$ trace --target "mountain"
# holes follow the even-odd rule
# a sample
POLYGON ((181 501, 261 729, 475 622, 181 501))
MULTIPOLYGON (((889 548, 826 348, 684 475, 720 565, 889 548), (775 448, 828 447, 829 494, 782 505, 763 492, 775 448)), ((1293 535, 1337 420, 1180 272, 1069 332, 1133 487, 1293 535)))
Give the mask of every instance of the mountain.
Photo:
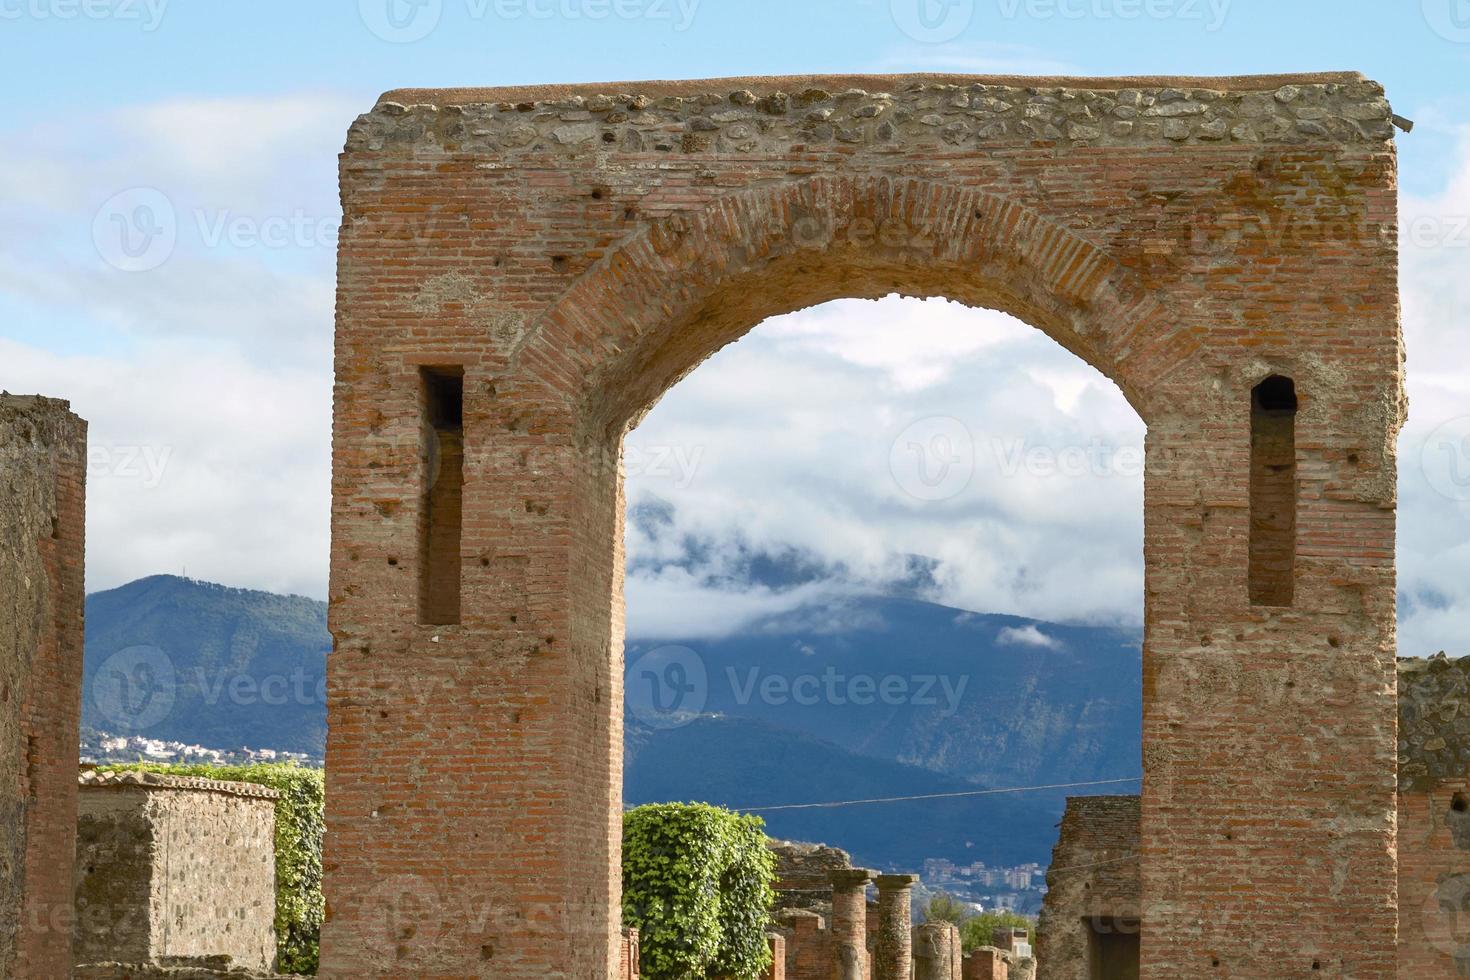
MULTIPOLYGON (((810 736, 779 729, 761 721, 723 717, 701 717, 678 729, 657 729, 629 723, 624 798, 630 805, 669 800, 697 800, 744 810, 786 805, 976 791, 976 785, 896 762, 866 758, 810 736)), ((947 858, 961 865, 981 860, 993 866, 1013 866, 1033 861, 1044 863, 1056 837, 1055 828, 1060 812, 1054 800, 1024 794, 987 796, 798 809, 757 810, 772 837, 830 843, 850 852, 856 865, 911 872, 930 858, 947 858)))
MULTIPOLYGON (((909 598, 866 597, 809 607, 755 621, 733 636, 675 647, 701 680, 690 723, 647 727, 636 709, 670 644, 630 640, 627 648, 629 705, 626 772, 627 800, 700 799, 743 807, 1072 783, 1138 776, 1141 768, 1141 656, 1137 633, 971 613, 909 598)), ((325 742, 324 673, 329 644, 324 603, 158 575, 88 597, 83 725, 101 731, 226 749, 265 748, 321 756, 325 742)), ((840 845, 875 867, 913 867, 926 856, 999 864, 1046 860, 1067 790, 765 814, 774 834, 840 845)), ((790 569, 772 566, 761 574, 786 578, 790 569)))
POLYGON ((100 731, 223 748, 271 748, 321 757, 325 743, 324 671, 330 644, 324 603, 300 597, 237 589, 171 576, 155 576, 86 598, 83 725, 100 731))
MULTIPOLYGON (((1135 631, 1099 627, 1064 626, 1007 616, 975 614, 912 599, 863 598, 766 618, 727 638, 690 642, 687 647, 705 678, 704 712, 762 720, 777 728, 809 734, 865 757, 892 760, 991 786, 1026 786, 1131 777, 1141 773, 1141 636, 1135 631)), ((659 659, 668 644, 630 641, 627 648, 630 697, 647 696, 637 687, 648 673, 638 665, 641 657, 659 659)))

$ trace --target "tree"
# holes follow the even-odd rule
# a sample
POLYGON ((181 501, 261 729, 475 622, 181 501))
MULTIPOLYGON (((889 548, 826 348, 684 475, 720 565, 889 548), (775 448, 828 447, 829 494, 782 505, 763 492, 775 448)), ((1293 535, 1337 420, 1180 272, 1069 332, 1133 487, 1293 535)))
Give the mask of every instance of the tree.
POLYGON ((924 922, 946 921, 960 926, 975 913, 970 906, 948 893, 938 892, 933 894, 921 910, 921 916, 924 922))
POLYGON ((671 803, 641 806, 624 814, 623 865, 623 924, 639 929, 641 974, 648 980, 682 980, 716 977, 732 980, 756 980, 772 963, 766 934, 774 901, 775 857, 768 847, 761 819, 708 805, 671 803))

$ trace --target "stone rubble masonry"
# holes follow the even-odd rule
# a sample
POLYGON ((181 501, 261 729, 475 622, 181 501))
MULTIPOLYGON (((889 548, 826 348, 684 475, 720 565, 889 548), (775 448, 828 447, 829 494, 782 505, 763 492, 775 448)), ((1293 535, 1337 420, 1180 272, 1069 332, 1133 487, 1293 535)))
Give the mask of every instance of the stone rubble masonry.
POLYGON ((84 584, 84 527, 87 426, 62 400, 0 394, 0 602, 0 780, 0 977, 47 980, 68 976, 72 965, 70 872, 75 842, 80 721, 84 584))
POLYGON ((75 864, 75 957, 79 964, 120 962, 161 965, 226 957, 235 968, 268 972, 275 962, 275 790, 255 785, 131 772, 106 774, 82 773, 75 864))
POLYGON ((1093 980, 1090 963, 1093 923, 1114 929, 1113 922, 1137 922, 1141 911, 1139 864, 1140 797, 1134 796, 1102 796, 1069 798, 1046 880, 1048 889, 1039 918, 1036 955, 1042 980, 1093 980))
POLYGON ((873 964, 873 980, 911 980, 913 963, 912 934, 912 889, 919 880, 918 875, 900 874, 884 874, 875 879, 878 889, 878 932, 873 964))
POLYGON ((295 980, 289 976, 244 969, 230 965, 226 957, 165 964, 130 964, 110 962, 77 966, 71 980, 295 980))
POLYGON ((1404 416, 1397 266, 1397 169, 1390 108, 1376 82, 1346 73, 1248 78, 1054 79, 856 76, 391 93, 352 126, 342 158, 336 363, 324 974, 329 977, 483 977, 498 980, 600 980, 617 972, 623 675, 621 439, 673 383, 767 317, 842 297, 935 296, 1020 316, 1117 383, 1147 426, 1142 853, 1144 979, 1322 977, 1385 980, 1395 969, 1394 673, 1396 437, 1404 416), (1299 399, 1292 606, 1253 604, 1250 583, 1251 392, 1272 374, 1292 379, 1299 399), (421 553, 447 538, 428 511, 433 460, 427 377, 462 376, 462 476, 457 623, 424 624, 421 553), (439 912, 406 931, 383 909, 407 892, 439 912))
POLYGON ((771 840, 768 846, 776 858, 775 907, 779 909, 797 908, 815 912, 825 917, 832 915, 833 877, 835 873, 854 870, 848 852, 823 844, 776 840, 771 840))
POLYGON ((1445 980, 1470 974, 1470 940, 1461 924, 1470 907, 1470 658, 1451 660, 1442 655, 1426 660, 1400 660, 1398 667, 1399 713, 1399 940, 1398 967, 1401 980, 1445 980))

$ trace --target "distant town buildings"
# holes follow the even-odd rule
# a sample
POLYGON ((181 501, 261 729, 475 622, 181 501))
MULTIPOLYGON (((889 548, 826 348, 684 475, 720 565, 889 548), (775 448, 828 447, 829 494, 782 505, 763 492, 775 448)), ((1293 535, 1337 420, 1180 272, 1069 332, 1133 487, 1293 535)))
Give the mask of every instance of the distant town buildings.
POLYGON ((991 867, 980 861, 962 866, 943 858, 926 860, 923 865, 923 882, 926 890, 948 893, 985 911, 997 910, 1033 914, 1038 911, 1045 894, 1044 869, 1039 864, 1033 863, 1010 867, 991 867))

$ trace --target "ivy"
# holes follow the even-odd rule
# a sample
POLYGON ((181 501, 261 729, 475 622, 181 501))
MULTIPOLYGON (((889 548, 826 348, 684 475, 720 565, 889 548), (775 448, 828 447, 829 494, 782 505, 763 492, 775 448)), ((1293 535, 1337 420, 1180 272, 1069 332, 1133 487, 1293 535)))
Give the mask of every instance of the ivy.
POLYGON ((639 930, 642 974, 649 980, 685 980, 698 977, 755 980, 772 964, 766 933, 774 900, 775 856, 768 848, 762 819, 703 804, 669 803, 643 806, 625 813, 623 843, 623 922, 639 930))
POLYGON ((137 764, 98 766, 101 771, 138 771, 260 785, 279 791, 275 825, 277 970, 284 973, 313 974, 317 972, 320 934, 324 910, 322 891, 322 842, 324 827, 324 772, 294 764, 259 764, 234 766, 141 763, 137 764))

